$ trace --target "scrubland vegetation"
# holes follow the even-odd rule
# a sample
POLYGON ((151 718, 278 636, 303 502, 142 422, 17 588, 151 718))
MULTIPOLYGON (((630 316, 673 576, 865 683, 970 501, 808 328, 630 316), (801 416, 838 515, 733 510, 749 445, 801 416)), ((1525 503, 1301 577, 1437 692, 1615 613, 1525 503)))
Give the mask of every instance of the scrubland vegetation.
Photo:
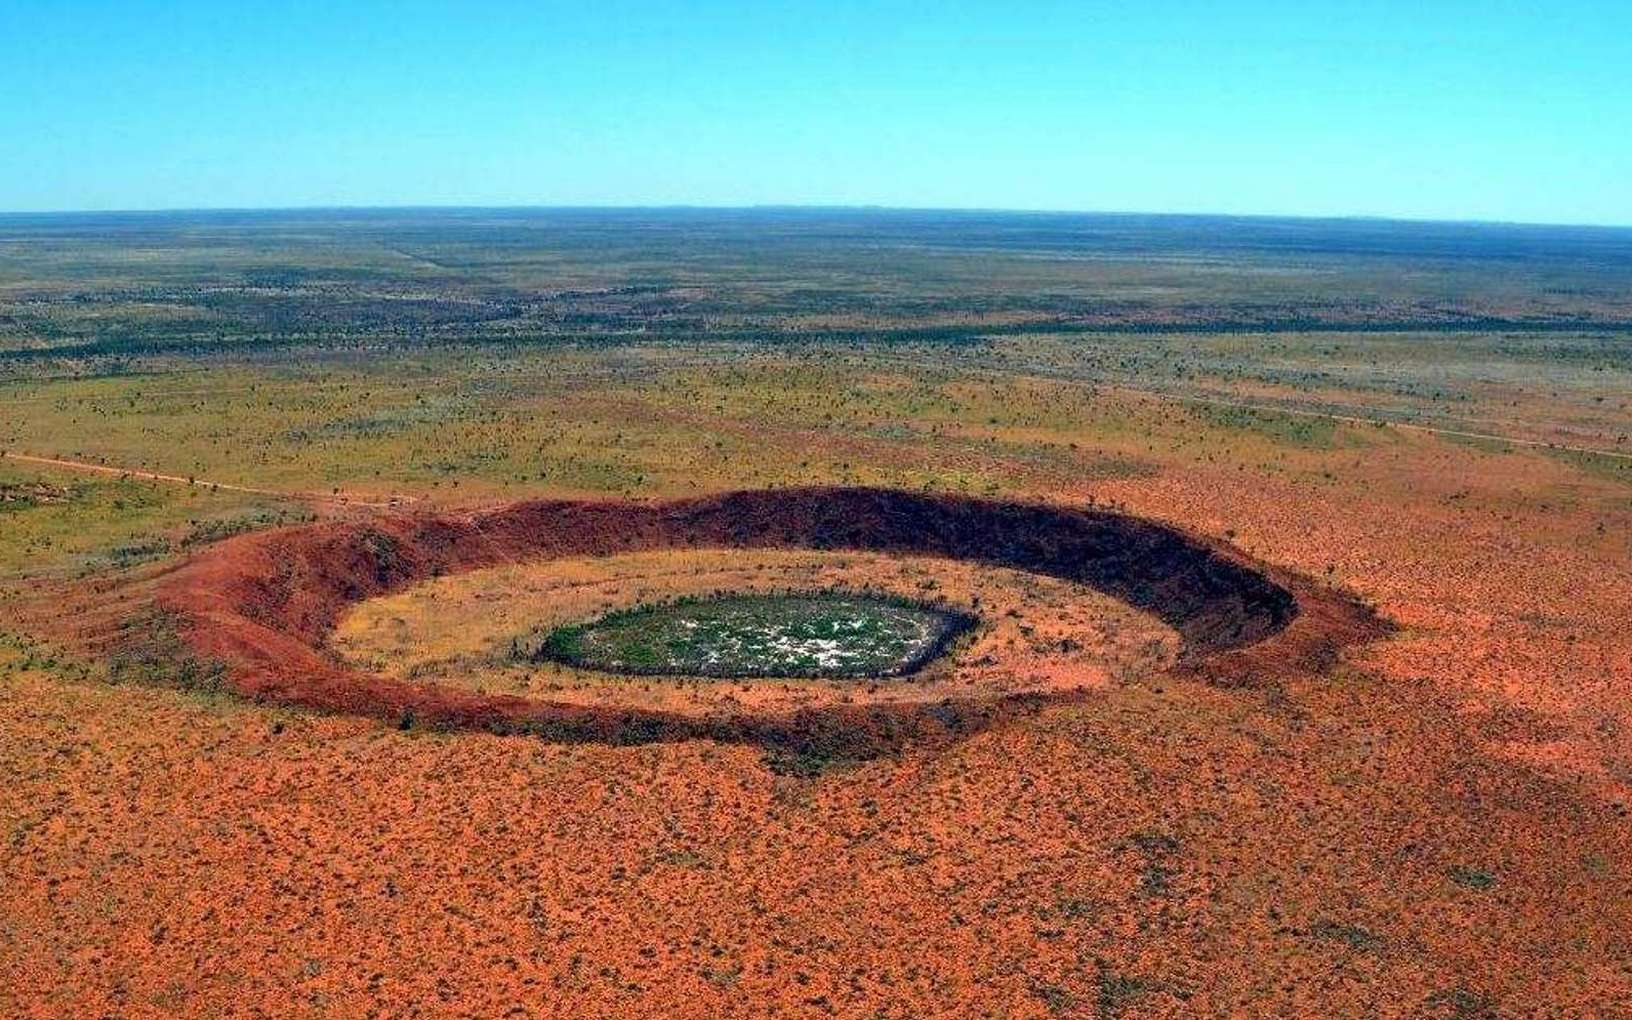
POLYGON ((1632 236, 1627 231, 1460 225, 768 210, 757 212, 431 212, 0 218, 0 615, 0 1015, 604 1015, 1083 1016, 1610 1016, 1632 997, 1632 857, 1624 833, 1632 792, 1632 637, 1632 236), (865 484, 1122 510, 1197 533, 1376 607, 1398 630, 1305 671, 1222 687, 1176 672, 1173 633, 1148 616, 1059 580, 959 563, 804 552, 693 550, 501 567, 423 582, 355 606, 324 651, 338 662, 470 693, 618 705, 608 685, 636 683, 643 705, 718 713, 755 700, 795 713, 816 695, 850 709, 891 697, 887 683, 791 680, 767 690, 614 678, 512 656, 516 635, 676 596, 838 587, 945 603, 982 622, 920 681, 951 698, 977 685, 1087 693, 932 753, 860 760, 710 741, 622 746, 395 726, 232 697, 209 661, 166 673, 169 623, 144 611, 152 589, 188 558, 251 531, 550 498, 664 498, 799 484, 865 484))

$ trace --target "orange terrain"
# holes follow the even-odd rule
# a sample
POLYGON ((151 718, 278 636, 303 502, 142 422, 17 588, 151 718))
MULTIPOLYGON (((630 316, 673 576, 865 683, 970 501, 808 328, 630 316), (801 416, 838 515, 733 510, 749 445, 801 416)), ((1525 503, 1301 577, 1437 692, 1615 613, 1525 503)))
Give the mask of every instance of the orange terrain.
MULTIPOLYGON (((472 512, 366 512, 211 544, 138 586, 83 595, 79 609, 173 626, 174 656, 232 693, 202 698, 155 686, 70 683, 26 669, 3 689, 5 805, 25 817, 9 833, 0 898, 0 998, 15 1017, 1425 1016, 1624 1017, 1632 992, 1626 681, 1632 677, 1632 633, 1601 609, 1632 604, 1623 537, 1583 510, 1516 521, 1499 478, 1459 475, 1427 445, 1408 446, 1423 491, 1408 510, 1355 484, 1341 502, 1310 486, 1259 478, 1251 488, 1207 466, 1003 502, 842 488, 748 492, 662 503, 545 501, 472 512), (893 562, 946 593, 1022 614, 921 676, 868 686, 521 675, 489 656, 474 680, 369 659, 366 620, 400 618, 418 598, 460 614, 459 578, 523 571, 492 594, 513 615, 599 555, 624 566, 594 576, 596 605, 686 589, 673 569, 700 556, 727 572, 731 552, 888 587, 893 562), (1075 639, 1068 607, 1113 597, 1134 641, 1075 639)), ((139 660, 129 628, 99 626, 76 639, 139 660)), ((504 626, 446 637, 478 660, 504 626)))

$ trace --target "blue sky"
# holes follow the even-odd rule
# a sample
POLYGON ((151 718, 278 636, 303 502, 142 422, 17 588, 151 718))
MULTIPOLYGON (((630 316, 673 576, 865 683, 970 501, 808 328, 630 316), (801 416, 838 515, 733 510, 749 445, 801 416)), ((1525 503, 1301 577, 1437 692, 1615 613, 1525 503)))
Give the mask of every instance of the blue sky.
POLYGON ((975 3, 726 2, 422 3, 0 2, 0 210, 431 204, 875 204, 896 206, 1347 215, 1632 224, 1632 0, 1439 2, 975 3))

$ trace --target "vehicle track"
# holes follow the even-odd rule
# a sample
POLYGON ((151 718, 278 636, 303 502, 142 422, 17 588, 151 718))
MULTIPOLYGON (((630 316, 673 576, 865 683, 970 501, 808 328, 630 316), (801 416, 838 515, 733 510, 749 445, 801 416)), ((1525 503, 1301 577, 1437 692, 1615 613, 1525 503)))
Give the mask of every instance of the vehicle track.
POLYGON ((327 493, 257 487, 77 460, 39 456, 0 450, 0 459, 104 475, 178 484, 217 490, 263 495, 286 499, 324 502, 339 505, 378 509, 387 509, 418 501, 418 497, 394 496, 385 501, 370 500, 340 492, 327 493))

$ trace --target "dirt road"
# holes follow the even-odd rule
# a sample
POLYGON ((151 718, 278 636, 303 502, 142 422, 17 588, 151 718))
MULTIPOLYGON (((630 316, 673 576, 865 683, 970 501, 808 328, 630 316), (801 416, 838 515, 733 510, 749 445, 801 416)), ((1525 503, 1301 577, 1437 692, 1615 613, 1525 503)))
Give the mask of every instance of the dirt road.
POLYGON ((329 493, 286 490, 249 486, 97 463, 59 458, 38 456, 8 451, 0 451, 0 459, 105 475, 202 487, 211 489, 255 494, 295 500, 326 502, 341 505, 384 509, 399 506, 416 501, 417 497, 405 496, 393 496, 383 501, 363 498, 337 491, 329 493))

